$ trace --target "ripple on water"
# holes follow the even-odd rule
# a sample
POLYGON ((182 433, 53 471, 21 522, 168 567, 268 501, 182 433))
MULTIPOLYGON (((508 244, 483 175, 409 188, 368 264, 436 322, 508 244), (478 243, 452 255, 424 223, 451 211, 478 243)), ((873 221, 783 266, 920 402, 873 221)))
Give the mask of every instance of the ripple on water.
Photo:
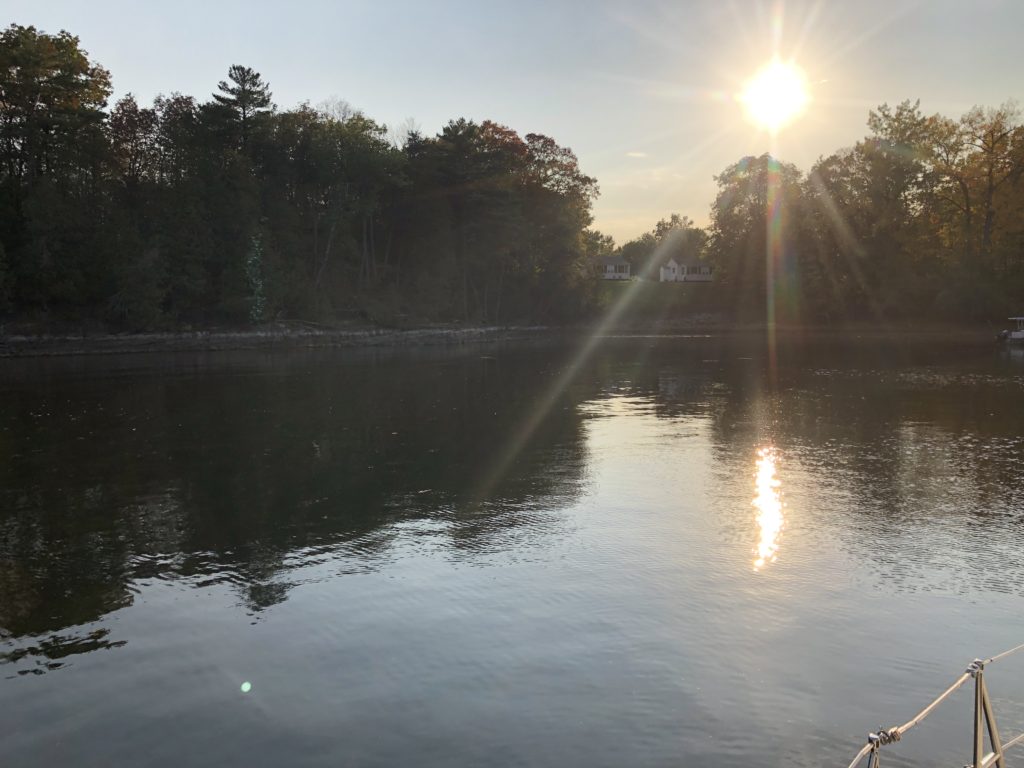
MULTIPOLYGON (((0 762, 61 762, 55 748, 121 763, 120 744, 160 765, 196 762, 371 764, 800 765, 845 764, 869 729, 907 718, 955 677, 970 658, 1006 648, 1023 632, 1024 432, 1019 375, 980 363, 931 368, 840 362, 764 370, 764 352, 664 342, 597 353, 546 412, 553 372, 563 370, 562 350, 438 360, 261 360, 225 373, 214 365, 168 377, 135 370, 114 379, 45 377, 0 398, 0 678, 0 701, 11 738, 0 743, 0 762), (770 446, 777 485, 781 527, 758 515, 758 456, 770 446), (762 538, 772 546, 763 568, 753 569, 762 538), (166 722, 184 737, 164 752, 166 722), (56 439, 61 425, 95 442, 56 439), (123 427, 148 425, 145 438, 123 427)), ((901 743, 889 763, 922 766, 961 752, 961 699, 918 739, 901 743)), ((1008 662, 990 681, 1005 731, 1024 718, 1024 677, 1008 662)))

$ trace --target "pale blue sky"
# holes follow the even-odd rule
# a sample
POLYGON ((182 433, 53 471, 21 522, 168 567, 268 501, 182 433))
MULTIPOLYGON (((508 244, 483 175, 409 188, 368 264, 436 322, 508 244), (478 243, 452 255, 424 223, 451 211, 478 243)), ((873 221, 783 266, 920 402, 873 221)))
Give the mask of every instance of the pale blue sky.
POLYGON ((920 98, 924 111, 958 115, 970 107, 1024 99, 1024 0, 864 0, 860 2, 739 0, 717 2, 572 0, 501 2, 350 0, 342 2, 121 2, 98 0, 2 0, 8 20, 54 32, 64 27, 78 36, 91 56, 112 71, 116 97, 130 91, 143 101, 176 90, 206 99, 233 62, 252 66, 265 76, 281 109, 339 96, 379 121, 395 125, 410 116, 429 134, 452 118, 493 119, 521 132, 544 132, 577 152, 584 171, 598 178, 603 194, 595 206, 596 226, 622 241, 651 228, 657 219, 677 211, 705 224, 715 192, 713 176, 742 155, 766 152, 772 140, 747 123, 733 98, 749 75, 773 55, 772 19, 777 5, 782 8, 783 29, 778 48, 784 59, 794 56, 813 84, 813 101, 806 115, 777 137, 777 154, 806 170, 815 159, 864 136, 867 110, 878 103, 920 98))

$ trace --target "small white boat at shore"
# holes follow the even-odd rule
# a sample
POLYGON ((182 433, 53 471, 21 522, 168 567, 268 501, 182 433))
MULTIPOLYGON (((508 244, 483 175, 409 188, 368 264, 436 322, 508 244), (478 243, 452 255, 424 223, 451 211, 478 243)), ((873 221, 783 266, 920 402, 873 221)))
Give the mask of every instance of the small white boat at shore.
POLYGON ((997 336, 997 340, 1009 343, 1024 343, 1024 317, 1010 317, 1008 319, 1016 324, 1015 330, 1003 330, 997 336))

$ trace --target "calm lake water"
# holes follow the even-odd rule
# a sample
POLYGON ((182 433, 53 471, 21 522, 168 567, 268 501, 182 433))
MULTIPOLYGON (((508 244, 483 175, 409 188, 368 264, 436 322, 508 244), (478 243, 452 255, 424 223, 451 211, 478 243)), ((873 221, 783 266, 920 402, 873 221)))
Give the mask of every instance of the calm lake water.
MULTIPOLYGON (((0 765, 405 766, 846 766, 870 729, 904 722, 951 682, 971 659, 1024 642, 1024 358, 988 344, 954 345, 946 341, 781 341, 773 360, 760 339, 608 338, 581 359, 579 341, 398 351, 334 351, 0 360, 0 765)), ((961 765, 969 761, 971 692, 966 688, 887 755, 886 765, 961 765)), ((1004 737, 1024 729, 1024 652, 992 666, 988 676, 1004 737)))

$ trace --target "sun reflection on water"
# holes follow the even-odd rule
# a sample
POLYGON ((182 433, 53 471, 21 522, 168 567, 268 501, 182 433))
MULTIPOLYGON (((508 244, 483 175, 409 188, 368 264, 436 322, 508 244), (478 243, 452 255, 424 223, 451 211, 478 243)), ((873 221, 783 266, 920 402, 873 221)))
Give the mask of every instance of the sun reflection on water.
POLYGON ((757 511, 756 520, 759 528, 760 538, 755 551, 756 557, 753 564, 755 572, 776 560, 779 547, 779 541, 784 523, 783 507, 780 490, 781 483, 776 474, 777 455, 773 447, 761 447, 757 452, 755 489, 756 493, 752 503, 757 511))

